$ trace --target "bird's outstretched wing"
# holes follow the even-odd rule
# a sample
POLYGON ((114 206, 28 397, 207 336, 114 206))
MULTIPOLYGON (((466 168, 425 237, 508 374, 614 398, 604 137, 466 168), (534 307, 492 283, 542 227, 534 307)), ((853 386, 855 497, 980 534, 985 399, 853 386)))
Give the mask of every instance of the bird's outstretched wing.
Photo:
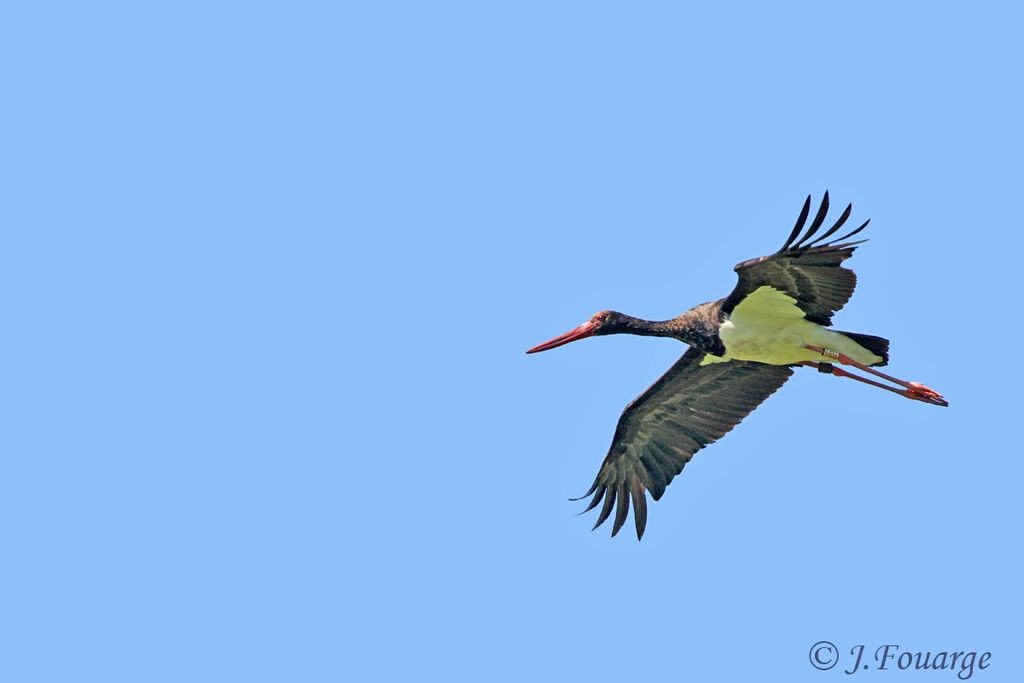
POLYGON ((723 302, 722 311, 728 315, 745 298, 762 286, 770 286, 795 298, 800 309, 804 311, 807 320, 826 326, 831 324, 831 316, 848 301, 856 285, 856 276, 852 271, 841 267, 841 262, 851 256, 856 246, 864 241, 843 242, 865 228, 869 220, 841 237, 828 241, 846 222, 853 207, 849 204, 834 225, 815 239, 811 240, 823 223, 829 207, 829 197, 826 191, 820 207, 807 230, 800 236, 809 213, 811 198, 808 196, 792 233, 779 251, 771 255, 743 262, 735 266, 739 281, 734 290, 723 302))
POLYGON ((654 500, 660 499, 666 487, 698 450, 722 437, 785 382, 793 372, 789 367, 733 360, 726 362, 700 365, 705 353, 690 348, 662 377, 625 409, 619 420, 611 447, 591 488, 583 497, 594 496, 586 510, 592 509, 604 498, 604 503, 594 529, 607 520, 617 500, 612 536, 619 531, 627 517, 631 497, 638 539, 643 536, 647 515, 645 491, 650 491, 654 500))

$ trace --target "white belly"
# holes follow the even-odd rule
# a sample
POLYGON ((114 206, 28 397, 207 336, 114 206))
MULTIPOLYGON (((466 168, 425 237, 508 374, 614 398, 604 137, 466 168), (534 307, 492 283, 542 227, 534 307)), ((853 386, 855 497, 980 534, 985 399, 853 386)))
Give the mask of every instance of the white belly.
POLYGON ((705 362, 721 362, 732 359, 783 365, 809 361, 829 361, 826 357, 804 348, 809 345, 839 352, 865 364, 877 363, 883 359, 866 350, 841 333, 832 331, 805 319, 794 298, 771 287, 762 286, 739 303, 720 328, 719 334, 727 353, 722 357, 707 356, 705 362))

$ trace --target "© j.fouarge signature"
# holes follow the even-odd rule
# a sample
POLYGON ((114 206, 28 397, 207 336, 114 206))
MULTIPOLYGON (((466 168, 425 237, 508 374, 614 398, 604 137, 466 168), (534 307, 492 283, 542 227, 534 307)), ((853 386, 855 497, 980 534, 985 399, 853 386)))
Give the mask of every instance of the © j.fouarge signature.
MULTIPOLYGON (((850 648, 850 656, 843 670, 845 674, 852 675, 860 671, 871 669, 878 670, 943 670, 954 671, 960 680, 969 680, 976 670, 981 671, 990 666, 991 652, 985 651, 980 654, 976 651, 942 651, 938 652, 907 650, 901 652, 898 644, 882 644, 872 650, 862 643, 850 648)), ((811 665, 820 670, 828 670, 836 666, 840 659, 838 647, 830 641, 819 641, 812 646, 809 655, 811 665)))

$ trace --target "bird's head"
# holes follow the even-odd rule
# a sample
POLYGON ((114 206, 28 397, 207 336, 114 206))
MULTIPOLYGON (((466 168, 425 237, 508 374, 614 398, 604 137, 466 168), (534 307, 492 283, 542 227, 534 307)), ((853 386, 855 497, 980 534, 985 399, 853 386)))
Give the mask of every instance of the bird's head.
POLYGON ((536 347, 529 349, 526 353, 533 353, 552 349, 577 340, 592 336, 606 335, 624 331, 626 322, 631 318, 620 313, 606 310, 596 313, 587 321, 572 330, 536 347))

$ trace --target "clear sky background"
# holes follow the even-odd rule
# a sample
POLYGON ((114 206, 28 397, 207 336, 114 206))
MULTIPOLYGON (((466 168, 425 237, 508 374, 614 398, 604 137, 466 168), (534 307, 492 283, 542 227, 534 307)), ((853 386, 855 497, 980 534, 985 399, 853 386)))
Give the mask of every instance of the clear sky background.
POLYGON ((953 672, 844 673, 852 647, 993 652, 978 681, 1022 680, 1021 643, 1020 263, 1022 241, 1021 13, 1010 3, 731 4, 700 8, 679 3, 466 3, 56 3, 6 8, 0 26, 4 124, 0 133, 0 286, 4 313, 0 493, 0 680, 13 681, 956 680, 953 672), (807 194, 830 190, 836 213, 853 201, 853 221, 873 220, 851 264, 861 283, 835 327, 891 338, 893 374, 935 386, 953 405, 943 410, 806 369, 725 438, 700 453, 651 510, 644 541, 575 515, 607 449, 619 412, 685 350, 673 339, 594 338, 537 356, 522 353, 607 308, 660 320, 731 291, 735 262, 773 252, 784 241, 807 194), (822 639, 837 645, 839 667, 814 670, 808 650, 822 639))

